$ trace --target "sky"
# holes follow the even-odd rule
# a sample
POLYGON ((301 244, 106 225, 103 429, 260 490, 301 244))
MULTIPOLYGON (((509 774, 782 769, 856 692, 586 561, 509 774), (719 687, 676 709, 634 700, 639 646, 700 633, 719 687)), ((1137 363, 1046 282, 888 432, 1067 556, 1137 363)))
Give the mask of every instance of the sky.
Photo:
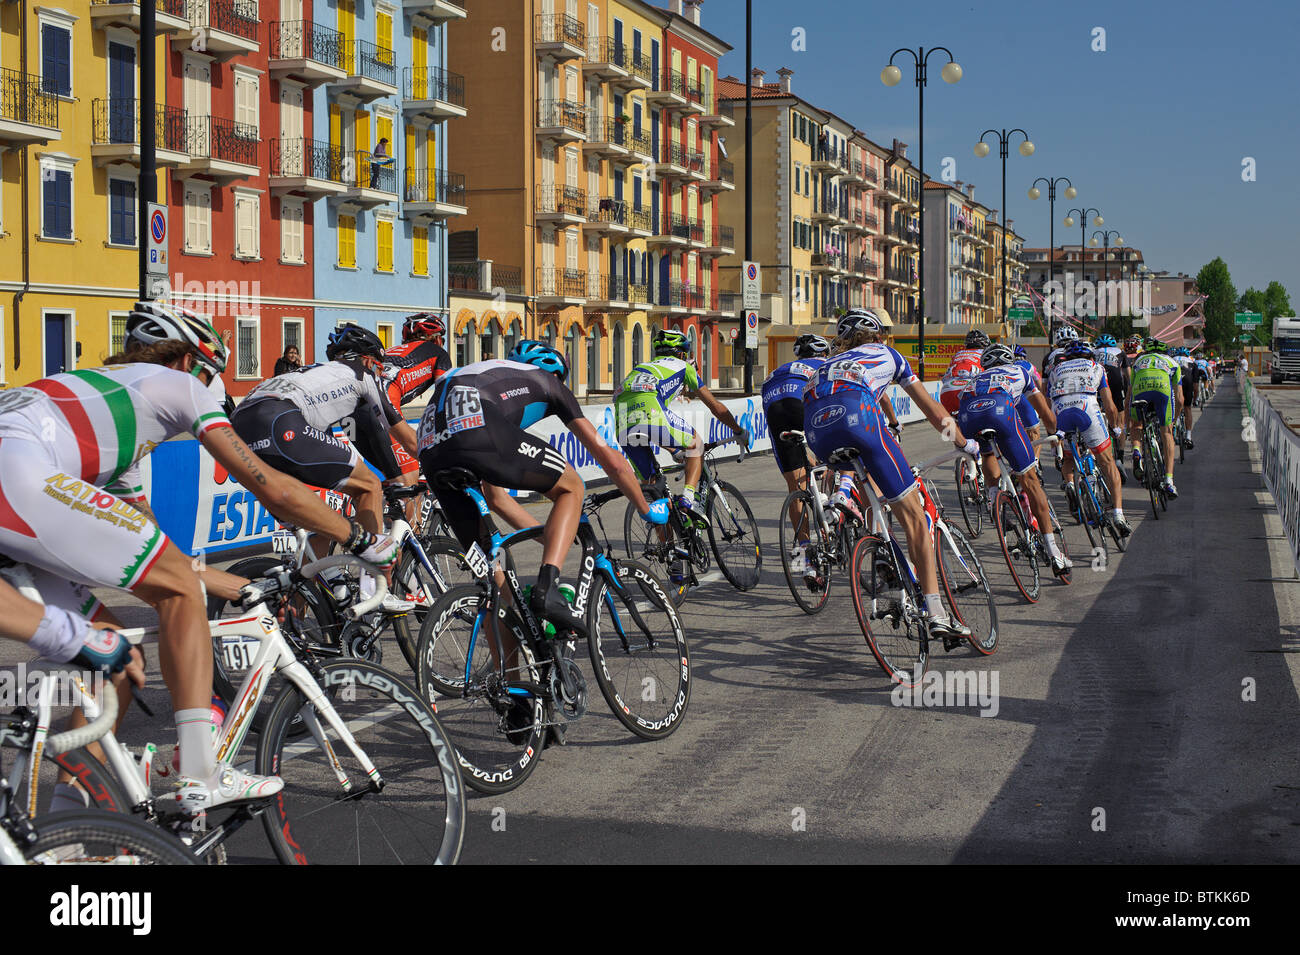
MULTIPOLYGON (((976 184, 975 199, 999 208, 1002 176, 995 142, 988 158, 976 158, 972 148, 984 129, 1023 127, 1037 148, 1028 159, 1012 148, 1007 163, 1007 207, 1027 246, 1046 246, 1050 237, 1047 192, 1034 202, 1026 194, 1035 177, 1069 177, 1079 194, 1071 203, 1057 191, 1055 243, 1079 243, 1079 226, 1063 227, 1066 211, 1081 204, 1101 210, 1105 229, 1117 229, 1128 245, 1141 249, 1149 268, 1194 274, 1217 255, 1226 261, 1238 292, 1280 280, 1300 307, 1300 278, 1297 274, 1300 226, 1300 6, 1295 0, 1218 2, 1155 0, 1094 0, 1090 3, 848 2, 844 0, 753 0, 753 64, 774 83, 778 67, 790 67, 795 94, 846 119, 885 147, 896 137, 909 144, 908 157, 917 161, 917 98, 912 57, 901 53, 904 81, 891 89, 880 82, 880 71, 898 47, 946 46, 963 69, 962 81, 949 85, 938 74, 947 57, 932 55, 925 99, 925 172, 938 178, 945 156, 956 159, 956 178, 976 184), (1094 51, 1096 27, 1104 30, 1105 51, 1094 51), (1243 181, 1245 159, 1253 159, 1254 181, 1243 181), (795 50, 796 29, 802 29, 806 50, 795 50)), ((744 77, 745 0, 704 0, 701 25, 736 48, 721 61, 720 74, 744 77)), ((741 109, 729 138, 744 135, 741 109)))

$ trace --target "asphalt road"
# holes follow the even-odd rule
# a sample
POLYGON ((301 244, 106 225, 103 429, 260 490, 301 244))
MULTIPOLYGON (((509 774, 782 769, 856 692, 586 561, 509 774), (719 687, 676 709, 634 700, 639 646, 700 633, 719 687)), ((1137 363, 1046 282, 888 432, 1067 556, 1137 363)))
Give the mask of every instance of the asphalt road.
MULTIPOLYGON (((808 618, 793 605, 774 546, 784 485, 770 456, 721 466, 722 476, 742 488, 760 522, 765 546, 763 577, 753 592, 739 593, 719 579, 694 592, 683 609, 691 647, 693 691, 687 717, 674 735, 659 743, 637 741, 606 713, 597 693, 588 716, 570 730, 568 746, 547 749, 534 775, 515 793, 471 799, 462 861, 468 862, 1294 862, 1300 859, 1300 784, 1295 737, 1300 720, 1300 588, 1242 434, 1236 385, 1227 380, 1194 429, 1197 445, 1175 476, 1181 495, 1159 522, 1136 494, 1125 509, 1135 532, 1128 551, 1097 572, 1080 560, 1070 587, 1045 577, 1041 602, 1028 606, 1015 591, 990 528, 975 543, 997 595, 1001 632, 997 654, 985 658, 964 647, 933 659, 935 671, 972 670, 997 680, 996 714, 982 717, 980 707, 898 707, 862 636, 842 580, 822 614, 808 618)), ((167 696, 155 674, 146 693, 161 719, 133 718, 124 740, 169 739, 167 696)), ((910 460, 923 459, 944 450, 937 433, 920 423, 908 426, 903 443, 910 460)), ((234 860, 269 859, 260 828, 250 827, 231 847, 234 860)), ((1070 526, 1066 538, 1077 557, 1086 547, 1081 528, 1070 526)))

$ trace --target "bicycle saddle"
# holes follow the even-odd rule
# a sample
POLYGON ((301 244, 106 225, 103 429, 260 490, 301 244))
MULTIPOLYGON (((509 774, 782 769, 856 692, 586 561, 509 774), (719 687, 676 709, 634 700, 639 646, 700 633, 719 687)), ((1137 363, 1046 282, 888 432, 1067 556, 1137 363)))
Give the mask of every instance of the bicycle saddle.
POLYGON ((979 437, 986 440, 991 440, 997 438, 997 429, 987 428, 981 430, 978 434, 979 437))
POLYGON ((860 456, 860 452, 857 448, 848 447, 837 449, 831 453, 828 459, 828 463, 832 465, 837 465, 849 463, 860 456))
POLYGON ((470 470, 458 467, 443 469, 433 473, 429 480, 431 486, 440 490, 463 491, 467 488, 481 483, 481 479, 470 470))

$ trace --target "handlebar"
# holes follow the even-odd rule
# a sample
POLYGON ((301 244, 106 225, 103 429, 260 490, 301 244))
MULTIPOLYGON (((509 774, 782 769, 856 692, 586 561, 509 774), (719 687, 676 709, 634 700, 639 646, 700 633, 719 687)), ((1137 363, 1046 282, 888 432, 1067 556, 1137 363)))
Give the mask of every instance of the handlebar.
POLYGON ((118 701, 116 688, 110 683, 105 683, 105 691, 99 704, 100 710, 98 715, 84 726, 51 735, 47 738, 45 746, 48 755, 55 756, 88 745, 106 735, 112 728, 118 713, 118 701))
POLYGON ((430 488, 421 480, 413 485, 385 485, 383 491, 386 502, 394 503, 413 498, 427 492, 430 488))
POLYGON ((619 489, 616 488, 601 492, 595 492, 589 495, 584 503, 583 509, 584 513, 590 513, 594 512, 612 500, 622 497, 624 493, 619 489))
POLYGON ((977 461, 975 457, 967 454, 964 449, 956 448, 914 465, 912 469, 914 473, 919 474, 946 463, 960 456, 967 456, 973 462, 977 461))

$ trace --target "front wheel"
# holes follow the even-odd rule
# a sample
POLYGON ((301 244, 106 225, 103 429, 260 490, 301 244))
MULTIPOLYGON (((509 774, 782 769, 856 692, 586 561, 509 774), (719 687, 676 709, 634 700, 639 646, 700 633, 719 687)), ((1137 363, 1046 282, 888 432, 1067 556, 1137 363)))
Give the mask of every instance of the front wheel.
POLYGON ((996 606, 987 578, 970 541, 957 529, 942 523, 935 529, 935 545, 944 594, 955 617, 971 629, 970 643, 981 654, 988 655, 995 652, 998 638, 998 624, 996 606))
POLYGON ((88 810, 52 813, 37 820, 38 839, 23 850, 27 864, 38 865, 125 864, 132 865, 200 865, 200 861, 180 840, 158 828, 130 816, 88 810))
POLYGON ((928 639, 916 621, 909 619, 905 595, 906 584, 890 542, 873 534, 861 538, 855 546, 850 564, 850 577, 855 612, 866 641, 877 662, 893 683, 912 688, 920 685, 928 664, 928 639))
POLYGON ((815 518, 811 491, 795 490, 787 496, 779 516, 779 546, 783 570, 790 590, 797 605, 807 614, 816 614, 826 607, 831 583, 831 566, 825 558, 825 552, 830 543, 823 538, 815 518), (791 515, 798 512, 797 522, 791 515), (810 568, 814 573, 813 578, 808 575, 810 568))
POLYGON ((1005 491, 999 491, 995 505, 995 525, 1003 555, 1014 582, 1026 601, 1036 603, 1040 594, 1041 584, 1036 547, 1013 496, 1005 491))
POLYGON ((726 578, 737 590, 747 591, 756 586, 760 577, 762 558, 758 527, 748 503, 739 490, 727 482, 717 481, 708 502, 708 536, 720 569, 726 578))
MULTIPOLYGON (((673 556, 678 551, 689 553, 704 548, 693 548, 691 542, 678 526, 678 517, 674 514, 665 525, 653 525, 643 520, 634 505, 629 501, 625 512, 624 533, 626 552, 629 559, 646 561, 656 567, 666 584, 666 592, 676 607, 682 605, 690 586, 689 579, 692 568, 687 561, 673 556)), ((647 501, 653 500, 651 493, 647 492, 647 501)))
POLYGON ((955 477, 959 503, 965 525, 972 539, 977 539, 982 531, 984 511, 978 471, 979 465, 971 462, 965 455, 955 461, 955 477))
POLYGON ((424 617, 440 596, 454 587, 473 583, 475 577, 464 556, 463 549, 455 539, 442 537, 434 537, 420 543, 434 573, 421 561, 413 548, 405 546, 393 573, 391 590, 399 599, 412 601, 415 605, 412 611, 395 617, 393 621, 393 630, 399 647, 413 674, 418 670, 418 653, 416 647, 424 617))

